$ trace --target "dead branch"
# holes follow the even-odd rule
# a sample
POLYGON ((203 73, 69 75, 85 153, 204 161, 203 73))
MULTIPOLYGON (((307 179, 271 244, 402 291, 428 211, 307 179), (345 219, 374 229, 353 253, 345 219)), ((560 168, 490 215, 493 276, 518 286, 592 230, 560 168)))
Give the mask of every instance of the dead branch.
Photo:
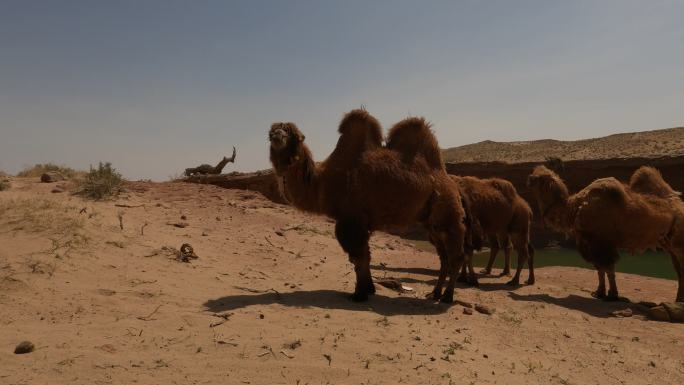
POLYGON ((162 305, 160 304, 153 312, 146 316, 139 316, 136 318, 145 321, 150 321, 155 319, 150 318, 160 309, 162 305))

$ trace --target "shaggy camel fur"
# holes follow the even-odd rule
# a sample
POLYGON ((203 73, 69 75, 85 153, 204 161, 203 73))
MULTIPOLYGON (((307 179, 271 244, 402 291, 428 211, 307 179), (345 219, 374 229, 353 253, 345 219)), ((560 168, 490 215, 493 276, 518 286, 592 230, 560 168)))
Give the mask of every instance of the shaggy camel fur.
POLYGON ((375 292, 370 270, 370 252, 368 242, 373 231, 410 225, 419 222, 425 225, 439 253, 441 262, 440 275, 431 296, 444 302, 451 302, 457 273, 463 261, 464 214, 456 186, 446 174, 437 141, 423 118, 408 118, 396 124, 389 132, 386 146, 382 146, 382 132, 379 122, 364 110, 353 110, 344 116, 339 127, 340 138, 332 154, 324 161, 318 164, 314 163, 311 153, 304 142, 305 137, 293 123, 274 123, 270 130, 270 159, 286 199, 299 209, 325 215, 336 221, 335 235, 354 266, 356 274, 356 285, 352 300, 362 301, 375 292), (447 273, 451 275, 446 290, 442 293, 447 273))
POLYGON ((632 176, 628 186, 613 178, 598 179, 574 195, 570 195, 566 186, 557 174, 543 166, 538 166, 528 178, 528 185, 538 201, 543 221, 558 231, 574 235, 578 249, 584 259, 593 264, 598 272, 598 289, 591 295, 609 300, 619 299, 615 278, 615 264, 619 257, 618 249, 625 249, 631 252, 640 252, 646 249, 661 248, 669 252, 679 279, 677 301, 684 301, 684 205, 679 196, 664 180, 656 169, 649 167, 641 167, 632 176), (609 279, 609 289, 606 296, 605 275, 609 279))
MULTIPOLYGON (((500 247, 504 247, 505 257, 505 263, 502 275, 510 275, 510 262, 511 241, 518 254, 516 274, 507 284, 518 285, 520 281, 520 274, 527 261, 530 273, 526 284, 534 284, 534 250, 530 242, 530 228, 533 216, 530 206, 517 192, 513 184, 508 181, 497 178, 481 179, 469 176, 454 176, 450 177, 458 184, 461 193, 469 203, 470 209, 481 235, 488 238, 490 246, 490 257, 486 268, 483 273, 490 274, 500 247)), ((472 253, 466 253, 468 272, 467 281, 472 284, 477 283, 472 266, 472 253)), ((466 267, 464 265, 461 277, 465 277, 466 267)))

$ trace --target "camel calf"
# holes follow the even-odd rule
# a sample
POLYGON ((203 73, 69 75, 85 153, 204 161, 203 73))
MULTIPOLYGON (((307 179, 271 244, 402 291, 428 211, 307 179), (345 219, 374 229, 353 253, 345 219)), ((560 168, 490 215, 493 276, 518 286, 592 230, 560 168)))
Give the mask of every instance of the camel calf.
MULTIPOLYGON (((476 280, 472 265, 472 249, 478 249, 482 245, 478 236, 489 238, 490 256, 487 266, 483 272, 490 275, 500 247, 504 247, 505 261, 504 268, 501 275, 510 275, 510 262, 511 242, 518 255, 516 274, 507 284, 518 285, 522 269, 527 261, 529 269, 527 284, 534 284, 534 250, 530 242, 530 228, 532 220, 532 211, 529 205, 517 192, 514 186, 508 181, 497 178, 481 179, 469 176, 450 176, 456 182, 466 202, 467 209, 473 220, 473 247, 467 249, 468 282, 475 284, 476 280)), ((466 267, 464 264, 462 276, 465 276, 466 267)))

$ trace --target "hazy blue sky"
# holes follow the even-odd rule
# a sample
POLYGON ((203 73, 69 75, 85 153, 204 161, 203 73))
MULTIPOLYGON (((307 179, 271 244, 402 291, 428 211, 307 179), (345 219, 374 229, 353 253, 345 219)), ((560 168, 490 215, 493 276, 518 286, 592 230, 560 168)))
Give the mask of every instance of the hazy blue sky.
POLYGON ((344 1, 58 1, 4 0, 0 2, 0 169, 12 172, 32 163, 52 161, 83 169, 100 160, 111 161, 126 177, 164 179, 188 166, 214 161, 238 147, 237 164, 226 169, 251 170, 268 168, 266 131, 273 121, 292 120, 305 132, 317 160, 325 157, 337 141, 336 126, 344 111, 364 105, 387 126, 412 113, 430 118, 443 148, 489 139, 503 141, 548 138, 570 139, 684 125, 684 1, 344 1))

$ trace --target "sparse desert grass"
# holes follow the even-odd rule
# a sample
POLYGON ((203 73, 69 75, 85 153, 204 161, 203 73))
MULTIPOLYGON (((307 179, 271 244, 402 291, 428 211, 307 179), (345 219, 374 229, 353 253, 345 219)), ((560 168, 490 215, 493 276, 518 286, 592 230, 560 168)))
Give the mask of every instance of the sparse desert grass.
POLYGON ((0 231, 22 231, 28 233, 43 233, 52 243, 52 247, 48 252, 56 254, 60 253, 67 255, 71 251, 84 245, 89 241, 84 231, 85 219, 79 216, 77 207, 65 205, 50 200, 37 198, 28 199, 14 199, 0 200, 0 231))
POLYGON ((104 163, 100 162, 97 168, 91 168, 80 183, 80 193, 85 197, 97 200, 105 199, 119 194, 122 190, 123 178, 110 163, 104 163))
POLYGON ((1 176, 0 174, 0 191, 8 190, 11 186, 10 181, 7 179, 3 178, 2 174, 1 176))
POLYGON ((26 168, 17 174, 18 177, 39 177, 43 174, 47 172, 57 172, 69 179, 73 178, 83 173, 75 170, 69 167, 61 165, 57 165, 53 163, 46 163, 44 164, 37 164, 33 166, 26 168))

